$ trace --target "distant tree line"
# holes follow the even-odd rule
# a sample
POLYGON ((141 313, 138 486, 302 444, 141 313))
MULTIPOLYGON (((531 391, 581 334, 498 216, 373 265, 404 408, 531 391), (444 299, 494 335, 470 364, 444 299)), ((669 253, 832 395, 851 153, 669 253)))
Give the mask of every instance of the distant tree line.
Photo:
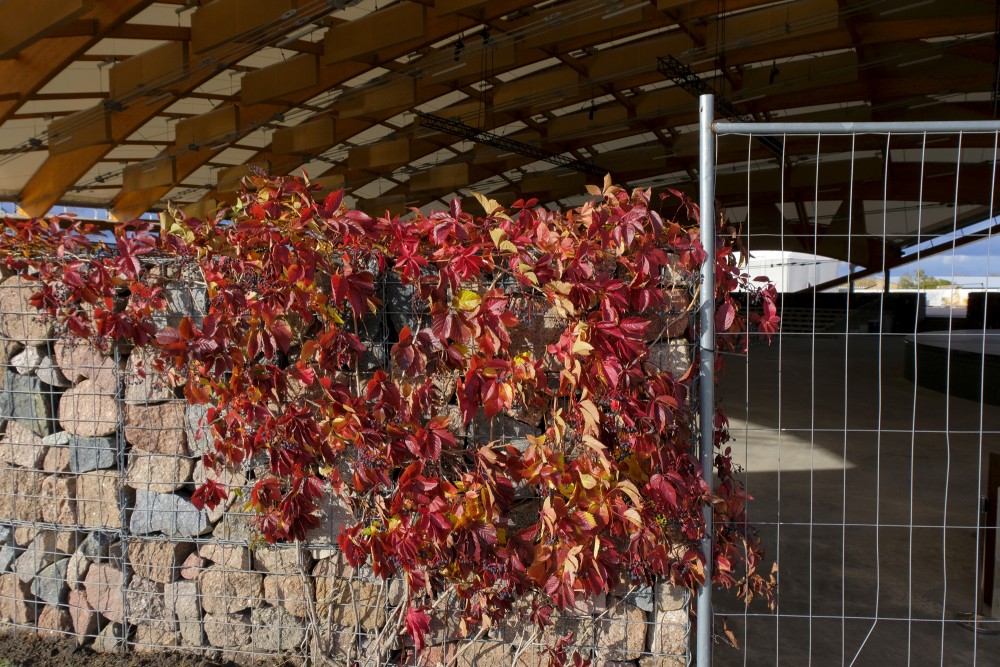
MULTIPOLYGON (((942 287, 955 286, 950 281, 932 276, 928 275, 924 270, 918 269, 912 274, 908 273, 901 276, 893 287, 897 289, 907 290, 930 289, 942 287)), ((874 289, 881 289, 884 283, 882 279, 870 278, 866 278, 855 281, 855 288, 863 290, 874 289)))
POLYGON ((899 289, 931 289, 941 287, 952 286, 952 283, 946 279, 938 278, 929 275, 924 271, 918 268, 913 275, 909 274, 905 274, 899 278, 897 285, 899 289))

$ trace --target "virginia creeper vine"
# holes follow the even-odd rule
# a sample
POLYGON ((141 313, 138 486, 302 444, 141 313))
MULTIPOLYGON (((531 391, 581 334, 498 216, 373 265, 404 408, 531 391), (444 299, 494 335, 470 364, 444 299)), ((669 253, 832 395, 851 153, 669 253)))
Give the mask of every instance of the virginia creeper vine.
MULTIPOLYGON (((694 367, 679 377, 657 366, 650 350, 687 310, 669 314, 672 295, 690 293, 702 261, 716 262, 718 331, 726 341, 752 325, 768 336, 777 329, 773 287, 739 272, 737 238, 720 223, 716 257, 707 261, 696 229, 697 207, 678 191, 652 205, 650 191, 590 186, 591 200, 570 212, 554 212, 520 200, 509 210, 480 197, 486 215, 473 216, 456 199, 447 211, 377 219, 343 205, 341 191, 315 202, 307 178, 251 176, 237 204, 207 221, 177 216, 159 234, 142 221, 116 226, 113 243, 100 240, 93 228, 69 217, 8 222, 0 243, 4 266, 38 285, 31 302, 55 321, 63 334, 107 346, 124 344, 155 349, 157 369, 173 376, 191 404, 206 404, 216 450, 204 456, 206 466, 232 466, 265 456, 245 498, 266 541, 303 540, 318 523, 317 506, 324 493, 333 493, 357 520, 340 532, 339 546, 354 567, 367 562, 382 577, 402 576, 408 584, 408 609, 402 622, 419 650, 429 626, 427 604, 449 588, 461 603, 464 628, 482 627, 503 618, 520 598, 530 600, 531 620, 544 625, 552 611, 624 584, 647 584, 658 578, 692 589, 703 583, 701 507, 710 502, 715 512, 714 583, 737 588, 740 597, 771 596, 773 584, 758 571, 763 552, 744 511, 747 497, 733 473, 723 415, 717 419, 717 489, 707 489, 691 449, 695 419, 688 393, 694 367), (207 290, 209 308, 204 318, 183 317, 177 326, 158 326, 154 316, 165 308, 163 276, 197 276, 207 290), (412 296, 412 324, 397 328, 387 355, 365 334, 389 278, 412 296), (481 430, 470 439, 465 427, 511 415, 540 428, 520 450, 481 430), (541 317, 557 324, 556 334, 539 347, 525 343, 541 317), (745 290, 762 306, 748 324, 732 293, 745 290)), ((230 494, 220 482, 209 479, 192 496, 198 506, 214 507, 230 494)))

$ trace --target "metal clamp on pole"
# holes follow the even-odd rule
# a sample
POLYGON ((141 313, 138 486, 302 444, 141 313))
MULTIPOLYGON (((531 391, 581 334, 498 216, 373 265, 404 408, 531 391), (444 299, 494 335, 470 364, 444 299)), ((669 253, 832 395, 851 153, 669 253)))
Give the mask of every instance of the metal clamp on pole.
MULTIPOLYGON (((714 207, 716 143, 713 127, 714 102, 713 95, 706 94, 699 97, 700 140, 699 176, 700 234, 706 257, 702 268, 699 310, 700 314, 699 418, 700 456, 703 477, 710 490, 714 487, 713 478, 714 450, 715 288, 715 236, 716 232, 714 207)), ((698 667, 708 667, 712 664, 713 624, 711 585, 713 557, 713 508, 709 503, 702 509, 705 532, 701 547, 705 562, 705 582, 697 594, 696 663, 698 667)))

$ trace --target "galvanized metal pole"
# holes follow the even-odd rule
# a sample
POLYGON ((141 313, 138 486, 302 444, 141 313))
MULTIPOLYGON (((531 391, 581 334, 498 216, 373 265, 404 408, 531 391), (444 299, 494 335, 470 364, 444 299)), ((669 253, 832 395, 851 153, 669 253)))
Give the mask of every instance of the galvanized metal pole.
MULTIPOLYGON (((714 208, 716 144, 713 126, 714 95, 701 95, 699 99, 700 139, 699 177, 700 237, 707 256, 702 268, 702 278, 699 309, 700 316, 699 420, 700 442, 700 458, 703 477, 709 488, 713 488, 714 443, 715 333, 715 243, 716 225, 714 208)), ((713 623, 711 584, 713 557, 713 508, 708 504, 702 509, 706 533, 701 545, 705 561, 705 582, 699 591, 697 599, 696 663, 698 667, 710 667, 712 663, 713 623)))

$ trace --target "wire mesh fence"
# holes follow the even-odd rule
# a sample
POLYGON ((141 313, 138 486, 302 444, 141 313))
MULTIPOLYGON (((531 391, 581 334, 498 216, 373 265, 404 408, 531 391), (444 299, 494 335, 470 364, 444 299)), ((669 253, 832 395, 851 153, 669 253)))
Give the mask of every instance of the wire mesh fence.
MULTIPOLYGON (((72 639, 100 651, 191 651, 252 665, 279 656, 320 664, 370 666, 386 664, 451 665, 504 664, 530 666, 549 664, 545 649, 572 630, 575 648, 591 660, 640 667, 687 665, 688 603, 686 594, 669 586, 621 587, 612 594, 554 615, 555 624, 543 632, 518 619, 479 628, 462 627, 456 599, 443 594, 432 611, 428 648, 420 655, 400 628, 406 605, 403 581, 377 577, 370 567, 351 568, 335 545, 340 528, 352 515, 332 498, 323 508, 323 521, 302 543, 269 545, 260 540, 244 505, 252 483, 269 464, 263 457, 218 472, 206 468, 200 456, 215 446, 206 424, 207 406, 189 405, 177 380, 155 368, 152 355, 140 348, 116 347, 104 352, 56 330, 28 303, 36 285, 15 275, 0 281, 1 386, 0 404, 0 625, 16 631, 72 639), (198 510, 191 502, 192 491, 209 477, 231 492, 227 503, 214 510, 198 510)), ((368 351, 358 370, 357 383, 390 364, 388 353, 403 326, 418 328, 425 317, 404 286, 384 279, 378 288, 383 307, 360 324, 368 351)), ((681 376, 691 362, 686 337, 689 297, 680 289, 669 312, 664 314, 652 359, 681 376)), ((197 277, 170 266, 156 267, 168 306, 158 325, 176 325, 182 315, 205 316, 205 288, 197 277)), ((532 415, 510 414, 473 422, 463 436, 473 443, 499 439, 518 447, 542 432, 532 415)), ((563 331, 559 319, 526 303, 519 314, 526 344, 540 346, 563 331)), ((522 512, 537 514, 537 505, 525 497, 522 512)))
POLYGON ((717 396, 730 418, 731 443, 752 501, 748 514, 779 567, 776 612, 755 604, 747 608, 717 592, 714 606, 742 646, 739 650, 716 647, 709 659, 720 665, 992 665, 1000 651, 1000 607, 993 601, 996 533, 996 490, 987 484, 991 466, 997 466, 1000 423, 995 376, 1000 353, 1000 333, 991 322, 988 277, 978 287, 960 287, 962 274, 995 275, 997 263, 991 257, 997 198, 998 128, 971 125, 933 126, 742 125, 717 123, 717 197, 744 243, 749 274, 770 273, 783 292, 779 307, 782 328, 771 344, 752 338, 745 355, 725 356, 726 373, 719 378, 717 396), (757 142, 758 133, 779 142, 783 155, 774 160, 757 142))

